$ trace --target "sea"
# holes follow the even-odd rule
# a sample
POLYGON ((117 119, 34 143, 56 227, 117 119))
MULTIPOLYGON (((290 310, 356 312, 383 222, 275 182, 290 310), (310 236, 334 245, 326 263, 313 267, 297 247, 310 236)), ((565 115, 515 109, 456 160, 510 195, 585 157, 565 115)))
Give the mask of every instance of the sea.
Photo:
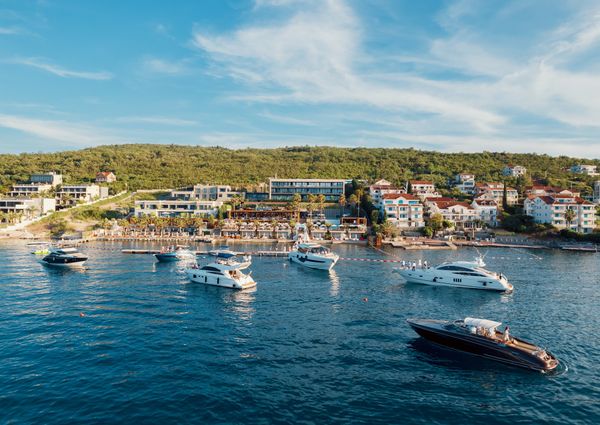
MULTIPOLYGON (((600 422, 600 254, 537 250, 506 249, 439 251, 376 250, 362 246, 334 245, 332 249, 343 257, 331 272, 311 270, 280 257, 252 257, 252 275, 259 285, 253 290, 237 291, 189 282, 180 263, 158 264, 152 255, 122 254, 124 248, 156 249, 160 245, 142 242, 93 242, 80 247, 90 258, 84 270, 58 270, 42 266, 23 241, 0 242, 0 424, 130 423, 143 424, 595 424, 600 422), (409 318, 459 319, 466 317, 486 318, 509 324, 512 334, 542 345, 561 360, 559 370, 546 374, 520 369, 436 346, 418 337, 405 322, 409 318), (356 260, 395 260, 439 262, 471 259, 484 254, 488 269, 504 273, 516 289, 512 294, 406 284, 396 270, 398 263, 356 260)), ((231 245, 234 250, 278 249, 275 245, 231 245)), ((208 263, 210 258, 199 256, 198 264, 208 263)))

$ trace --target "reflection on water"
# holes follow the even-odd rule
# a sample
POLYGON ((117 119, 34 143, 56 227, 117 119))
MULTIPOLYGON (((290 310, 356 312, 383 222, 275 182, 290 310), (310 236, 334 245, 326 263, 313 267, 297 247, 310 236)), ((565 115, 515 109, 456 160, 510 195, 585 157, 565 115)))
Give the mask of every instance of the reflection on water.
POLYGON ((329 270, 329 276, 331 284, 330 289, 330 293, 332 297, 336 297, 339 295, 340 285, 340 279, 338 275, 334 269, 330 269, 332 270, 329 270))

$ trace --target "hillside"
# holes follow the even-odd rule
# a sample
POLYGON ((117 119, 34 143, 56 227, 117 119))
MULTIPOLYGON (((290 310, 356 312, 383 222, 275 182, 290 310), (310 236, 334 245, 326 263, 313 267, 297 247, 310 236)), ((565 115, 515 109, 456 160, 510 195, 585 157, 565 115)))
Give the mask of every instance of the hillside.
POLYGON ((110 170, 115 172, 119 179, 117 190, 128 184, 130 189, 164 188, 181 186, 199 182, 250 185, 266 181, 271 176, 304 178, 313 177, 372 179, 385 178, 397 184, 411 178, 425 178, 434 180, 438 185, 445 185, 448 179, 458 172, 473 172, 479 181, 500 179, 502 167, 510 163, 526 166, 534 178, 544 178, 551 184, 580 186, 587 193, 592 178, 569 174, 565 169, 576 163, 590 163, 600 165, 600 160, 591 160, 543 155, 482 152, 478 153, 444 153, 409 149, 306 147, 231 150, 223 147, 204 147, 173 145, 127 144, 95 147, 76 151, 11 155, 0 155, 0 184, 5 191, 14 181, 26 181, 32 172, 57 171, 65 174, 65 183, 91 181, 98 170, 110 170))

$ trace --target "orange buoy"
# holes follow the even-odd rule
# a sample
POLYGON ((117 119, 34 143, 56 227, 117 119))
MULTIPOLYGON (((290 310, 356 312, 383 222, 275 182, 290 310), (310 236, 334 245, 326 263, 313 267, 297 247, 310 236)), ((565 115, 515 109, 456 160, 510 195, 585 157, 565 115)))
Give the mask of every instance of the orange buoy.
POLYGON ((85 313, 81 312, 80 312, 79 316, 81 317, 85 317, 85 313))

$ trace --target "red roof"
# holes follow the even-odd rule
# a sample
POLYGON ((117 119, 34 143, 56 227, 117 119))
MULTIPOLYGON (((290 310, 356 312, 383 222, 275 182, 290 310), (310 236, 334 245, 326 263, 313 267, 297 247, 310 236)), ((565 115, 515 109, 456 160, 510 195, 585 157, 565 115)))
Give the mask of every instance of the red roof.
POLYGON ((105 172, 99 172, 97 173, 97 177, 101 176, 106 177, 107 177, 111 174, 113 174, 112 172, 108 172, 104 171, 105 172))
POLYGON ((383 197, 383 199, 394 199, 403 198, 409 200, 418 200, 419 198, 413 195, 407 194, 385 194, 383 197))

